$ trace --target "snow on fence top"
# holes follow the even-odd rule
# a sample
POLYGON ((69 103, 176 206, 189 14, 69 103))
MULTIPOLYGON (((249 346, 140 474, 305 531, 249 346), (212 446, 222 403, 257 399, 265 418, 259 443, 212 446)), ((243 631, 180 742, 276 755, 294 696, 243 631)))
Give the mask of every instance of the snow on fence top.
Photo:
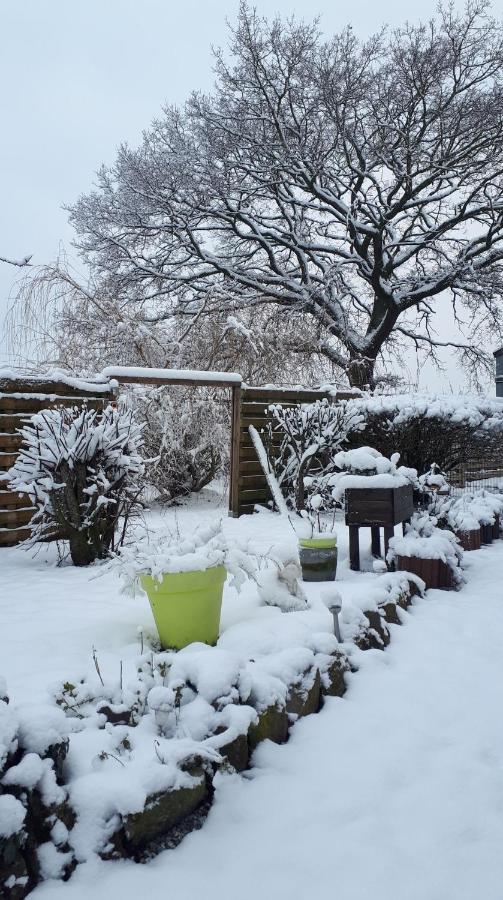
POLYGON ((67 386, 77 391, 96 394, 107 393, 117 387, 117 383, 108 379, 102 375, 91 376, 84 378, 79 378, 59 369, 52 369, 42 373, 31 373, 5 367, 0 369, 0 392, 22 396, 26 396, 26 388, 30 389, 30 395, 37 394, 46 394, 46 386, 53 383, 67 386), (22 391, 18 390, 22 385, 22 391))
POLYGON ((108 366, 101 373, 102 378, 116 379, 123 383, 169 383, 229 386, 242 384, 242 377, 239 373, 228 372, 174 369, 140 367, 108 366))

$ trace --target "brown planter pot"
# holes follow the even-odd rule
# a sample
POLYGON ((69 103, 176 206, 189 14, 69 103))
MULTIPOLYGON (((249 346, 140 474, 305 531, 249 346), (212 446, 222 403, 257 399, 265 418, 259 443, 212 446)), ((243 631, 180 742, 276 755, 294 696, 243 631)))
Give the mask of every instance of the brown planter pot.
POLYGON ((488 544, 492 543, 493 539, 493 524, 481 524, 481 538, 483 544, 488 544))
POLYGON ((492 525, 493 539, 499 539, 500 535, 500 517, 497 513, 496 515, 494 524, 492 525))
POLYGON ((454 579, 454 575, 452 570, 449 565, 440 560, 439 563, 439 581, 438 588, 445 590, 451 590, 456 588, 456 583, 454 579))
POLYGON ((417 575, 424 581, 427 589, 433 588, 446 590, 450 590, 456 587, 452 570, 446 563, 439 559, 426 559, 415 557, 396 556, 396 569, 404 571, 408 571, 417 575))
POLYGON ((403 556, 397 555, 396 560, 396 566, 397 570, 410 572, 418 576, 425 582, 426 588, 438 588, 440 585, 440 559, 426 559, 415 557, 403 556))
POLYGON ((476 529, 465 530, 456 532, 456 535, 464 551, 470 551, 480 549, 482 540, 481 537, 481 529, 480 527, 476 529))

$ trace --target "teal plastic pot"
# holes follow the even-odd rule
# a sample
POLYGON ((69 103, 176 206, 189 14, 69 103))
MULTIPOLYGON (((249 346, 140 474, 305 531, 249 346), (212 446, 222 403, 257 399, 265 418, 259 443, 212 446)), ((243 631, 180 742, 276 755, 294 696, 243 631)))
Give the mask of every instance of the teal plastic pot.
POLYGON ((218 641, 223 590, 227 574, 225 566, 216 566, 203 570, 175 573, 167 573, 159 580, 148 575, 142 575, 139 580, 148 597, 158 632, 161 644, 164 649, 181 649, 191 643, 198 642, 214 645, 218 641))
POLYGON ((303 580, 307 582, 334 581, 336 576, 337 560, 337 539, 335 535, 308 539, 300 539, 299 544, 299 554, 303 580))

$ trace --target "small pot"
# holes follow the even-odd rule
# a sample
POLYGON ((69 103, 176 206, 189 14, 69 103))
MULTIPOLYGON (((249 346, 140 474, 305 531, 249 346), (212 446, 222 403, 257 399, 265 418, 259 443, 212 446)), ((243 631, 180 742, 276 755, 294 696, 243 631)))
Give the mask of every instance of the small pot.
POLYGON ((140 577, 140 582, 148 597, 163 649, 181 649, 194 641, 215 645, 218 639, 223 589, 227 574, 225 566, 214 566, 204 570, 163 574, 161 581, 146 574, 140 577))
POLYGON ((337 564, 337 536, 328 536, 316 538, 299 540, 299 552, 303 581, 310 582, 331 581, 335 580, 337 564))

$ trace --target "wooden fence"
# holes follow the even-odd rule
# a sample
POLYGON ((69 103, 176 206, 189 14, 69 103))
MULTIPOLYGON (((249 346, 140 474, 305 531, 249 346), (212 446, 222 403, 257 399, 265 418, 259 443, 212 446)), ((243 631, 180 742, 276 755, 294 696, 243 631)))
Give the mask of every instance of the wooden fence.
POLYGON ((14 545, 28 538, 30 533, 29 523, 35 511, 28 496, 10 491, 8 486, 7 471, 15 462, 22 440, 19 430, 33 414, 47 408, 64 405, 68 406, 85 403, 91 408, 99 408, 113 396, 111 387, 107 382, 79 382, 71 379, 65 380, 53 379, 46 375, 38 376, 3 377, 0 370, 0 546, 14 545))
POLYGON ((326 398, 332 403, 358 395, 351 392, 341 392, 301 389, 285 389, 261 387, 242 387, 241 392, 239 410, 239 427, 235 429, 236 441, 233 448, 232 461, 235 472, 234 477, 237 488, 232 502, 231 513, 236 516, 253 512, 255 504, 266 504, 271 498, 268 486, 249 433, 250 424, 255 426, 259 432, 264 429, 271 418, 268 408, 270 404, 280 404, 286 408, 326 398))

